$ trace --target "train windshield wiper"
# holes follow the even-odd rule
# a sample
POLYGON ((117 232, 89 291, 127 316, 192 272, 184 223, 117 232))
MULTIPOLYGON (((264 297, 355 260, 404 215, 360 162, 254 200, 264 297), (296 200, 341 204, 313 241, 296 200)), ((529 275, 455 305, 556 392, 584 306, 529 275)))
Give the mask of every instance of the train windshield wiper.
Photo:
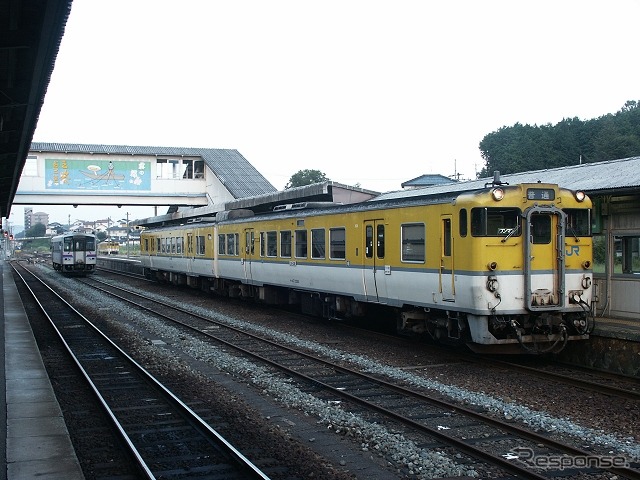
POLYGON ((502 243, 506 242, 509 238, 515 235, 519 232, 520 226, 520 224, 517 224, 514 228, 510 230, 508 234, 501 240, 502 243))

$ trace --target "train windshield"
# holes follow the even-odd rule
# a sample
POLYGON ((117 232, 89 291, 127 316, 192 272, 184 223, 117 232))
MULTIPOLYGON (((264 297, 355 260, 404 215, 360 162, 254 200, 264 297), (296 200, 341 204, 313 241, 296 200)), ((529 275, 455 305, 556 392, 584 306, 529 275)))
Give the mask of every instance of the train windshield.
POLYGON ((521 210, 517 208, 494 208, 485 207, 481 208, 473 208, 471 211, 471 234, 476 237, 504 237, 507 235, 510 237, 519 237, 521 234, 520 224, 521 210))
POLYGON ((591 235, 590 209, 564 209, 564 213, 566 214, 566 227, 567 235, 578 237, 587 237, 591 235))
POLYGON ((91 251, 96 249, 95 243, 95 239, 90 237, 89 237, 87 238, 86 239, 86 249, 87 251, 91 251))

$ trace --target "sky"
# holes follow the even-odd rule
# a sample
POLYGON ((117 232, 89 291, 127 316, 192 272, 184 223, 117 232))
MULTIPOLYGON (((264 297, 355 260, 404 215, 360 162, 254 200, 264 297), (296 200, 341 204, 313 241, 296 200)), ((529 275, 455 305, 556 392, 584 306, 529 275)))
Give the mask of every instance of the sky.
MULTIPOLYGON (((472 179, 484 165, 478 145, 485 135, 518 122, 533 125, 554 124, 566 118, 590 119, 619 111, 627 100, 640 100, 635 22, 640 16, 640 0, 480 0, 320 0, 233 0, 74 0, 33 141, 49 142, 236 149, 280 191, 300 169, 318 169, 333 181, 381 192, 400 189, 400 183, 428 173, 472 179)), ((97 214, 97 208, 35 206, 34 210, 50 211, 50 221, 64 222, 97 214)), ((103 216, 141 218, 154 215, 151 207, 105 208, 103 216)), ((20 224, 24 208, 13 206, 12 213, 20 224)))

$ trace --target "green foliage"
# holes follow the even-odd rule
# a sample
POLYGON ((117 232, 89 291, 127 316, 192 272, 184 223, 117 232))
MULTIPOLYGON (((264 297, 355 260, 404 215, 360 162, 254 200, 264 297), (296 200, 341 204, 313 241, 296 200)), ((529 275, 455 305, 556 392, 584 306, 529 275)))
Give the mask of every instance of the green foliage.
POLYGON ((106 240, 107 236, 108 236, 106 232, 100 231, 99 230, 96 234, 96 239, 97 237, 98 242, 102 242, 102 241, 106 240))
POLYGON ((531 126, 518 123, 510 127, 503 127, 485 136, 480 143, 481 154, 486 163, 480 174, 481 178, 491 176, 496 169, 505 174, 559 167, 591 162, 610 160, 640 155, 640 102, 627 101, 620 111, 615 114, 608 114, 599 118, 585 121, 575 118, 567 118, 555 125, 531 126))
POLYGON ((320 183, 329 180, 324 173, 318 170, 310 169, 305 169, 299 171, 291 176, 289 181, 285 187, 287 189, 308 185, 316 183, 320 183))
POLYGON ((37 223, 25 231, 24 236, 25 237, 41 237, 45 236, 46 232, 46 226, 41 223, 37 223))

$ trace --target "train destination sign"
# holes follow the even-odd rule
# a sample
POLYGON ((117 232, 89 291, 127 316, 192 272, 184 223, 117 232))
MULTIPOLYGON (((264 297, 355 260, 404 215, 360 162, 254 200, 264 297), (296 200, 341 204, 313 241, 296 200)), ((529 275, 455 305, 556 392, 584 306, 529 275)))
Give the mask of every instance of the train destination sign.
POLYGON ((527 188, 527 200, 555 200, 555 192, 553 189, 537 188, 527 188))

